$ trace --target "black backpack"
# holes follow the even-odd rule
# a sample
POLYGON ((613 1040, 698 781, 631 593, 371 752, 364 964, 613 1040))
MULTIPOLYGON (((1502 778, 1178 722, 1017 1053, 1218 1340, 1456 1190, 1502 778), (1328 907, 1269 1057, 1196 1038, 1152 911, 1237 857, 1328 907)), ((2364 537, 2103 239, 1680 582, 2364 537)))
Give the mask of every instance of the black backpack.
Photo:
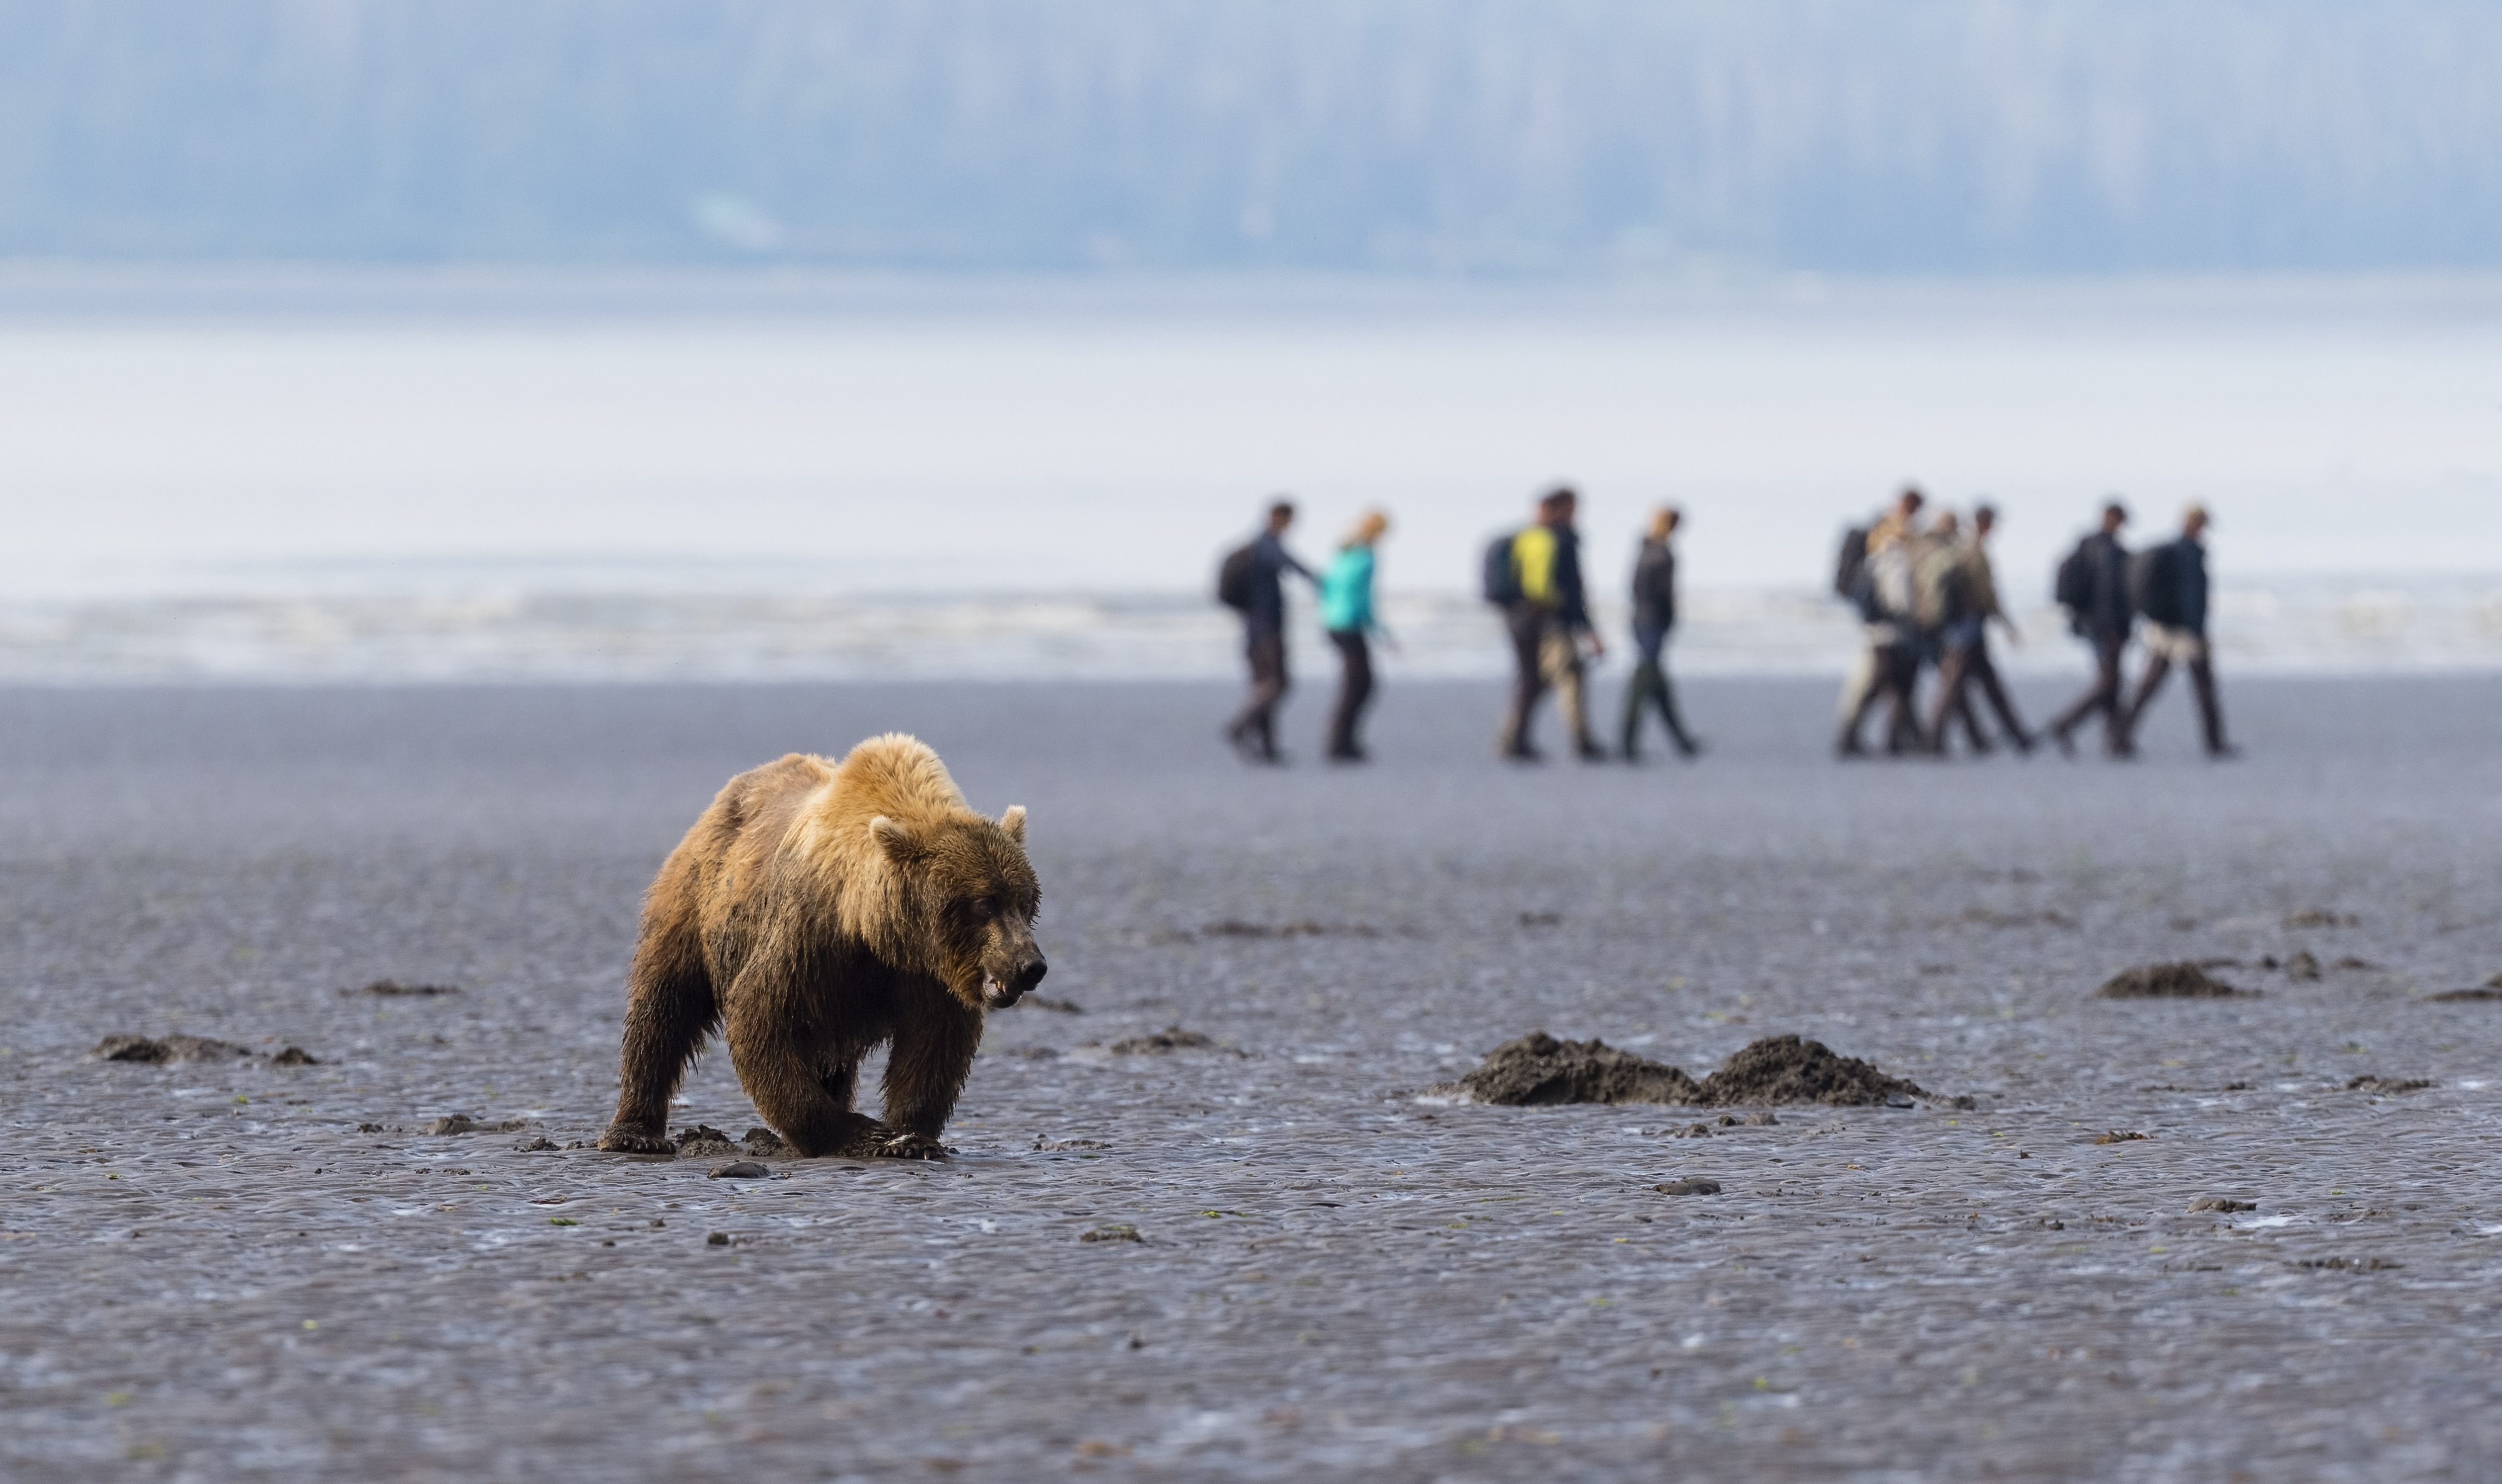
POLYGON ((2056 569, 2053 590, 2054 602, 2076 616, 2089 607, 2093 601, 2095 573, 2091 544, 2089 538, 2080 542, 2056 569))
POLYGON ((1523 595, 1516 564, 1513 557, 1513 535, 1506 534, 1498 538, 1487 547, 1483 558, 1481 582, 1484 600, 1491 604, 1505 606, 1520 601, 1523 595))
POLYGON ((1216 595, 1219 602, 1234 610, 1247 611, 1251 604, 1257 562, 1257 542, 1241 547, 1228 554, 1221 562, 1216 582, 1216 595))
POLYGON ((2129 567, 2129 586, 2132 608, 2153 624, 2171 625, 2180 623, 2178 583, 2174 580, 2174 550, 2167 544, 2148 548, 2132 555, 2129 567))
POLYGON ((1861 581, 1866 566, 1870 534, 1869 527, 1855 526, 1845 530, 1838 555, 1833 585, 1836 594, 1855 602, 1864 598, 1861 581))

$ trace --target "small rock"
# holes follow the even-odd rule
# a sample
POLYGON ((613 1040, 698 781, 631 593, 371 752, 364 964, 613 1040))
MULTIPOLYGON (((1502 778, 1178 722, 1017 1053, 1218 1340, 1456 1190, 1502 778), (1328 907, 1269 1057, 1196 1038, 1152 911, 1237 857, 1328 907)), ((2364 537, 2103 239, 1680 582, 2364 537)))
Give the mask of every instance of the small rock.
POLYGON ((716 1179, 728 1178, 765 1178, 771 1173, 764 1164, 752 1161, 738 1161, 716 1166, 709 1171, 708 1178, 716 1179))
POLYGON ((2321 966, 2316 956, 2306 949, 2296 953, 2283 964, 2283 970, 2289 978, 2300 980, 2318 980, 2321 976, 2321 966))
POLYGON ((1702 1123, 1695 1123, 1679 1129, 1670 1130, 1670 1136, 1680 1138, 1706 1138, 1713 1136, 1713 1130, 1708 1125, 1702 1123))
POLYGON ((272 1064, 283 1066, 321 1064, 318 1059, 301 1048, 291 1045, 283 1049, 271 1058, 272 1064))
POLYGON ((1053 1140, 1037 1135, 1032 1146, 1035 1152, 1059 1152, 1110 1149, 1112 1145, 1105 1141, 1083 1138, 1053 1140))
POLYGON ((1142 1242, 1143 1238, 1134 1226, 1124 1224, 1108 1224, 1091 1229, 1079 1235, 1078 1240, 1083 1243, 1113 1242, 1142 1242))
POLYGON ((2118 1144, 2123 1142, 2147 1140, 2149 1136, 2141 1132, 2130 1130, 2112 1130, 2095 1137, 2092 1142, 2097 1145, 2118 1144))
POLYGON ((2190 1214, 2213 1211, 2225 1213, 2244 1212, 2257 1209, 2257 1202, 2212 1196, 2200 1197, 2192 1201, 2186 1210, 2190 1214))
POLYGON ((516 1146, 520 1152, 539 1152, 559 1150, 559 1146, 546 1136, 539 1136, 526 1143, 516 1146))
POLYGON ((707 1236, 707 1245, 716 1246, 730 1246, 730 1237, 727 1232, 715 1231, 707 1236))
POLYGON ((405 984, 389 978, 368 984, 360 990, 342 990, 341 994, 382 996, 414 996, 430 997, 460 994, 458 987, 446 985, 405 984))
POLYGON ((1699 1177, 1690 1177, 1676 1181, 1655 1185, 1654 1189, 1660 1193, 1673 1196, 1687 1196, 1692 1195, 1712 1196, 1721 1194, 1722 1188, 1718 1182, 1699 1177))

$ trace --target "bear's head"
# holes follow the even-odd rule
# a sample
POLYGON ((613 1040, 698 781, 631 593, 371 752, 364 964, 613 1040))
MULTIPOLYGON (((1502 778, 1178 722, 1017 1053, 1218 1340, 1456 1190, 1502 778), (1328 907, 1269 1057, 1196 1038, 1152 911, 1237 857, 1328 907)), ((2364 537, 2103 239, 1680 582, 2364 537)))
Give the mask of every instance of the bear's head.
POLYGON ((927 905, 928 949, 932 968, 951 993, 974 1009, 995 1010, 1009 1007, 1040 982, 1048 968, 1031 930, 1039 903, 1039 886, 1023 848, 1026 815, 1023 806, 1011 806, 997 823, 972 814, 909 826, 882 814, 871 821, 869 828, 888 860, 912 883, 913 894, 927 905))

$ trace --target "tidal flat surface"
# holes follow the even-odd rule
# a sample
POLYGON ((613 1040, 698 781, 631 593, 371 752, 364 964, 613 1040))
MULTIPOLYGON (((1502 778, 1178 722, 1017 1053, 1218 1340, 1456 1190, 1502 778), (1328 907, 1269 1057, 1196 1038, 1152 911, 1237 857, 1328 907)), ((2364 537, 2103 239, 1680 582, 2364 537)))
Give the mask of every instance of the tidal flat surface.
MULTIPOLYGON (((2166 697, 2142 761, 1832 762, 1829 687, 1728 680, 1685 688, 1704 761, 1511 769, 1491 758, 1496 690, 1391 676, 1365 769, 1313 764, 1323 687, 1307 682, 1289 716, 1300 766, 1246 771, 1215 741, 1232 691, 1192 685, 35 691, 0 691, 0 1118, 10 1143, 0 1246, 0 1471, 13 1479, 1504 1478, 2488 1479, 2502 1444, 2502 1000, 2436 1000, 2502 974, 2502 681, 2225 681, 2243 761, 2197 760, 2184 694, 2166 697), (579 1149, 604 1127, 639 891, 730 772, 894 727, 937 745, 977 807, 1030 806, 1053 1000, 996 1016, 939 1164, 773 1161, 762 1180, 579 1149), (1415 1095, 1534 1029, 1623 1046, 1701 1076, 1756 1037, 1796 1031, 1977 1107, 1781 1108, 1776 1124, 1718 1126, 1719 1110, 1435 1106, 1415 1095), (203 1035, 319 1060, 125 1064, 86 1055, 109 1033, 203 1035), (2254 997, 2102 1001, 2092 992, 2120 968, 2190 959, 2254 997), (1113 1043, 1177 1027, 1213 1043, 1119 1053, 1113 1043), (455 1113, 505 1131, 427 1134, 455 1113), (457 994, 356 994, 384 978, 457 994)), ((719 1054, 701 1062, 673 1125, 757 1123, 719 1054)))

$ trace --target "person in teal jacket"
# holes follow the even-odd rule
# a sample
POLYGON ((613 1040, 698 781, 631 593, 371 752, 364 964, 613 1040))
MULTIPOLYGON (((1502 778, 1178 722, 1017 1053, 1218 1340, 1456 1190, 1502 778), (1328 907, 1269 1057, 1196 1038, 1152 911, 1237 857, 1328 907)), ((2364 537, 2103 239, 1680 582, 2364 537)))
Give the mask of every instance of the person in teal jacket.
POLYGON ((1332 761, 1358 762, 1368 760, 1357 731, 1373 688, 1369 636, 1383 631, 1374 613, 1372 590, 1375 568, 1375 546, 1390 526, 1386 514, 1376 509, 1367 512, 1326 568, 1319 582, 1319 621, 1342 658, 1342 680, 1331 724, 1327 756, 1332 761))

